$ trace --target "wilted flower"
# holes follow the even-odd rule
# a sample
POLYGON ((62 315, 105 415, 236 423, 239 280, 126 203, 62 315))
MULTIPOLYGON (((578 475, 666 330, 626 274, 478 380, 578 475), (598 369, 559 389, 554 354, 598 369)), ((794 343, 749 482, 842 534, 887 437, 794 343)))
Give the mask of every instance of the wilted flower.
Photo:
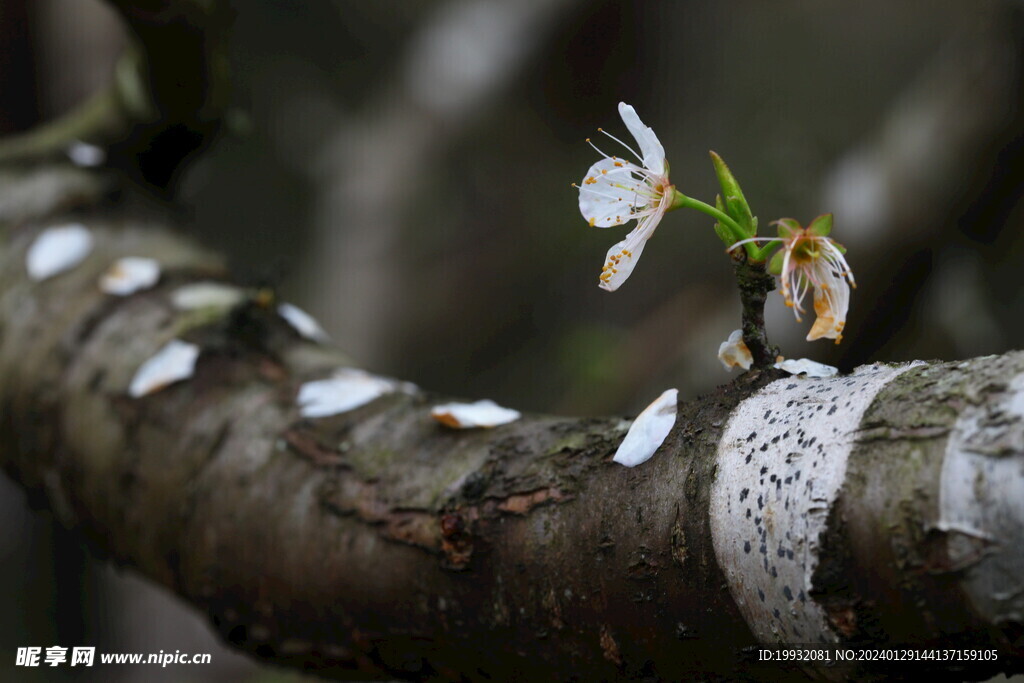
POLYGON ((814 220, 808 228, 801 228, 797 222, 791 219, 782 219, 779 224, 784 247, 780 275, 782 290, 787 305, 793 308, 798 321, 802 312, 802 300, 808 289, 814 286, 814 307, 817 317, 807 336, 808 341, 824 338, 833 339, 840 343, 849 304, 850 288, 847 284, 855 286, 854 277, 840 248, 827 235, 831 228, 832 220, 831 213, 814 220))
POLYGON ((749 241, 781 241, 782 249, 773 256, 770 270, 779 276, 786 305, 792 308, 798 322, 802 321, 801 314, 805 311, 802 302, 809 289, 814 288, 814 307, 817 318, 806 338, 810 341, 826 337, 840 343, 849 304, 850 286, 856 286, 853 275, 838 244, 827 236, 832 226, 832 214, 825 214, 814 219, 806 229, 793 219, 785 218, 775 222, 779 229, 778 238, 752 238, 735 243, 731 249, 749 241))
POLYGON ((581 184, 577 186, 580 191, 579 204, 582 215, 592 227, 609 227, 637 219, 637 225, 627 236, 608 251, 598 286, 609 291, 614 291, 629 277, 645 245, 665 213, 673 203, 675 193, 668 177, 668 168, 663 147, 652 129, 643 124, 632 106, 619 102, 619 114, 640 148, 640 153, 617 138, 601 130, 606 135, 627 149, 641 162, 642 166, 614 156, 609 156, 588 141, 604 158, 591 166, 581 184))

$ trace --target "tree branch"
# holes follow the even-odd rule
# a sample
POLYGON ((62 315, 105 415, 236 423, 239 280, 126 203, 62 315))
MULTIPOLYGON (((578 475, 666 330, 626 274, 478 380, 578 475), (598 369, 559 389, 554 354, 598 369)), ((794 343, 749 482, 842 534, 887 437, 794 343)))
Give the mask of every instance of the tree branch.
MULTIPOLYGON (((300 386, 351 364, 342 353, 303 339, 280 318, 267 292, 248 292, 235 307, 182 311, 173 298, 185 284, 227 278, 219 258, 170 232, 167 220, 112 202, 108 175, 52 163, 3 171, 0 196, 0 462, 32 497, 115 562, 132 567, 204 611, 230 642, 268 661, 335 677, 436 679, 803 678, 835 672, 756 661, 760 643, 892 644, 997 649, 999 661, 915 662, 915 672, 953 679, 1024 671, 1024 507, 1024 353, 961 362, 867 367, 850 376, 802 380, 762 369, 701 399, 680 404, 675 426, 655 458, 632 470, 610 461, 629 424, 614 418, 529 417, 489 430, 454 431, 430 419, 430 408, 446 399, 402 384, 368 404, 325 418, 304 418, 296 404, 300 386), (83 262, 47 280, 31 280, 25 266, 29 248, 47 227, 74 219, 90 231, 93 247, 83 262), (194 374, 141 398, 128 392, 137 370, 172 338, 201 349, 194 374), (159 284, 124 298, 102 293, 96 282, 117 258, 147 256, 162 263, 159 284)), ((838 675, 880 677, 893 671, 887 662, 858 664, 838 675)), ((164 3, 118 3, 149 8, 133 19, 162 21, 164 3)))
POLYGON ((814 381, 759 372, 700 400, 680 404, 677 424, 655 459, 631 471, 609 461, 627 426, 616 419, 530 417, 490 430, 452 431, 429 418, 430 407, 444 400, 418 388, 396 391, 350 412, 319 419, 302 418, 295 403, 299 385, 350 364, 341 354, 298 337, 261 295, 201 322, 169 303, 180 285, 222 276, 217 259, 159 226, 100 205, 79 210, 96 243, 85 262, 47 281, 29 281, 24 255, 40 229, 62 215, 12 226, 0 262, 0 397, 4 467, 44 506, 92 541, 97 550, 167 586, 205 612, 230 642, 271 661, 341 677, 464 678, 803 677, 801 671, 756 663, 747 649, 764 642, 869 642, 998 648, 1003 660, 938 670, 957 678, 1024 669, 1020 639, 1024 441, 1024 353, 952 364, 867 367, 854 375, 814 381), (202 347, 195 376, 140 399, 126 391, 139 366, 175 336, 202 347), (126 298, 101 294, 94 283, 113 260, 124 255, 154 257, 164 264, 160 285, 126 298))

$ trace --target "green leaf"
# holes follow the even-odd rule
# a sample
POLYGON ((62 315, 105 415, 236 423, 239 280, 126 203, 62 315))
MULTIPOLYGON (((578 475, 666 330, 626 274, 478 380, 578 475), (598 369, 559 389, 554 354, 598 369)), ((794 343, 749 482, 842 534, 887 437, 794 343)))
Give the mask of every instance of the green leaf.
MULTIPOLYGON (((714 228, 716 234, 725 245, 728 248, 732 246, 736 240, 727 226, 723 225, 720 221, 715 221, 714 228)), ((716 195, 715 204, 716 208, 720 211, 725 212, 725 208, 720 195, 716 195)))
POLYGON ((770 273, 777 276, 781 275, 783 265, 785 250, 780 248, 772 257, 769 263, 768 269, 770 273))
POLYGON ((771 224, 778 226, 778 233, 780 238, 785 239, 790 239, 797 233, 803 230, 803 228, 797 220, 790 218, 781 218, 771 224))
POLYGON ((756 236, 756 224, 750 208, 739 184, 722 158, 713 151, 709 151, 725 200, 726 208, 722 209, 752 236, 756 236))
POLYGON ((808 227, 809 232, 822 237, 826 236, 831 232, 833 221, 833 215, 830 213, 817 216, 808 227))

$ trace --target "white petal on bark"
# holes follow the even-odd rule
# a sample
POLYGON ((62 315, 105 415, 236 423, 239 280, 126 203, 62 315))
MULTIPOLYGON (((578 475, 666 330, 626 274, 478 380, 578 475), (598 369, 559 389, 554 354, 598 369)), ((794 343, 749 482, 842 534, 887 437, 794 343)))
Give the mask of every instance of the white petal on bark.
POLYGON ((915 364, 896 367, 878 365, 862 367, 843 379, 811 378, 797 383, 785 378, 771 383, 740 404, 733 412, 718 447, 717 476, 711 488, 710 521, 713 542, 719 566, 728 568, 726 576, 732 595, 755 637, 762 642, 792 643, 835 642, 837 638, 825 610, 813 599, 811 579, 818 564, 819 539, 846 475, 847 461, 859 433, 862 416, 880 390, 915 364))
POLYGON ((628 467, 633 467, 649 460, 662 444, 676 422, 678 393, 677 389, 668 389, 637 416, 615 454, 613 461, 628 467))
POLYGON ((154 259, 139 257, 124 257, 115 262, 101 277, 99 284, 101 291, 110 294, 120 296, 127 296, 141 290, 151 288, 159 279, 161 271, 159 262, 154 259))
POLYGON ((392 379, 377 376, 358 369, 350 368, 343 368, 336 371, 330 378, 308 382, 301 386, 297 398, 301 416, 308 418, 319 418, 338 414, 352 410, 366 404, 380 396, 405 389, 392 379))
POLYGON ((1020 425, 1024 418, 1024 374, 1011 379, 1005 389, 983 405, 965 405, 949 437, 941 472, 937 529, 946 532, 946 551, 951 567, 962 568, 954 574, 979 615, 989 623, 1014 622, 1024 611, 1024 581, 1020 569, 1024 562, 1024 545, 1019 542, 1024 524, 1024 448, 1020 425))
POLYGON ((521 417, 521 413, 516 410, 502 407, 490 400, 485 399, 470 403, 459 403, 455 402, 436 406, 432 408, 431 415, 435 420, 448 427, 460 429, 479 428, 489 428, 513 422, 521 417))
POLYGON ((329 341, 330 337, 315 319, 305 311, 290 303, 283 303, 278 306, 277 312, 288 323, 304 338, 321 343, 329 341))
POLYGON ((803 374, 809 378, 825 378, 832 377, 838 374, 838 368, 820 363, 805 358, 803 359, 788 359, 774 364, 775 369, 780 369, 795 375, 803 374))
POLYGON ((739 329, 732 332, 727 340, 720 345, 718 353, 718 357, 727 371, 735 367, 740 367, 748 371, 753 361, 751 353, 743 340, 742 330, 739 329))
POLYGON ((37 281, 45 280, 68 270, 80 264, 92 250, 93 240, 91 232, 82 224, 71 224, 47 229, 39 235, 30 247, 26 256, 26 268, 31 279, 37 281))
POLYGON ((76 165, 82 167, 95 167, 101 165, 106 159, 106 153, 104 149, 95 145, 88 143, 79 141, 75 141, 69 145, 66 151, 68 158, 76 165))
POLYGON ((607 227, 624 224, 632 219, 633 207, 645 207, 649 201, 642 193, 647 189, 645 184, 633 178, 628 166, 623 162, 610 159, 601 159, 589 168, 587 174, 579 185, 579 208, 584 218, 598 227, 607 227))
POLYGON ((172 293, 171 298, 172 305, 179 310, 194 310, 208 308, 230 308, 241 302, 245 297, 245 291, 237 287, 215 282, 199 282, 180 287, 172 293))
POLYGON ((619 102, 619 113, 628 129, 638 143, 645 167, 659 176, 665 176, 665 154, 664 149, 653 130, 649 127, 644 125, 631 105, 619 102))
POLYGON ((136 398, 156 392, 176 382, 187 379, 193 375, 196 363, 200 350, 198 346, 174 338, 139 367, 129 385, 129 396, 136 398))

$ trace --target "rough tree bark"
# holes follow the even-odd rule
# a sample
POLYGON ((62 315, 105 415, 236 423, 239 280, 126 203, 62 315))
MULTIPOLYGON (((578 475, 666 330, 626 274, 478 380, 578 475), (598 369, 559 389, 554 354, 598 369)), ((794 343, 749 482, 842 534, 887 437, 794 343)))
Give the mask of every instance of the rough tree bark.
POLYGON ((779 676, 779 665, 757 666, 743 651, 759 642, 882 642, 999 648, 1002 662, 956 667, 953 678, 1022 669, 1021 625, 1024 510, 1024 353, 961 362, 867 367, 852 375, 819 381, 757 373, 702 399, 680 404, 677 424, 657 457, 632 471, 609 462, 627 423, 618 419, 563 419, 535 415, 493 430, 451 431, 431 420, 428 410, 441 398, 408 388, 336 417, 301 419, 295 403, 298 385, 349 364, 340 353, 299 338, 259 296, 219 318, 200 320, 169 305, 169 294, 186 282, 223 276, 216 259, 151 220, 137 219, 106 200, 80 204, 98 184, 90 171, 45 165, 6 173, 0 209, 7 235, 0 258, 0 395, 4 467, 43 505, 113 560, 135 568, 205 610, 228 640, 274 662, 314 668, 319 674, 426 678, 779 676), (27 247, 41 228, 71 217, 88 224, 96 241, 91 255, 78 267, 44 282, 29 281, 24 266, 27 247), (140 399, 129 398, 126 387, 141 363, 174 336, 202 347, 195 377, 140 399), (159 286, 124 299, 102 294, 94 283, 116 257, 149 255, 165 264, 159 286), (52 210, 26 217, 19 193, 52 186, 52 210))
POLYGON ((451 431, 429 417, 441 397, 406 386, 352 411, 320 419, 302 418, 295 403, 299 385, 351 364, 341 353, 297 336, 262 293, 214 316, 179 310, 169 303, 174 290, 193 281, 227 278, 217 258, 170 231, 168 220, 132 202, 119 177, 52 160, 3 169, 0 179, 0 461, 37 504, 83 534, 98 552, 155 580, 206 612, 228 641, 273 663, 307 668, 323 676, 435 679, 781 678, 920 675, 930 662, 862 664, 843 668, 789 667, 755 661, 759 643, 865 643, 997 649, 1000 660, 935 665, 935 675, 959 680, 1024 669, 1024 353, 961 362, 869 367, 832 379, 797 379, 772 371, 753 372, 708 396, 680 404, 676 425, 655 458, 633 470, 609 462, 629 423, 621 419, 531 416, 491 430, 451 431), (95 243, 77 267, 40 283, 27 278, 25 253, 41 230, 72 219, 89 227, 95 243), (126 391, 138 367, 173 337, 188 340, 202 349, 194 376, 138 399, 126 391), (95 283, 120 256, 151 256, 164 266, 159 285, 125 298, 104 295, 95 283))

